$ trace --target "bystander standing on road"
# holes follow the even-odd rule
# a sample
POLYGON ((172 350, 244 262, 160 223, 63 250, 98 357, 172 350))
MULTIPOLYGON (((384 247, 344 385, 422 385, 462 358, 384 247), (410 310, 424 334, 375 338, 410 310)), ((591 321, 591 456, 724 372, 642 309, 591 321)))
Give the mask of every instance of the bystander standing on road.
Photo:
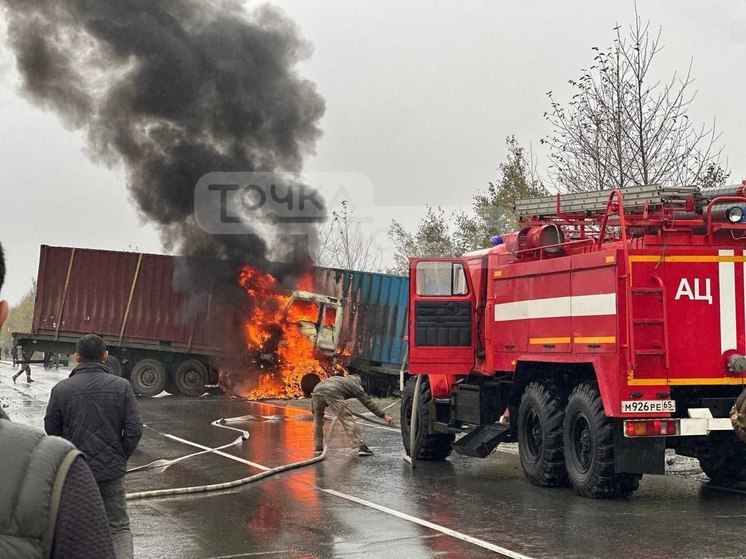
MULTIPOLYGON (((69 442, 57 437, 45 435, 41 430, 11 422, 5 412, 0 408, 0 517, 0 557, 37 557, 57 559, 107 559, 115 557, 102 499, 92 474, 82 454, 69 442)), ((0 290, 4 282, 5 268, 3 251, 0 244, 0 290)), ((7 301, 0 301, 0 327, 8 315, 7 301)))
POLYGON ((31 378, 30 359, 29 354, 25 351, 20 351, 20 362, 22 367, 12 378, 14 383, 18 377, 25 372, 26 374, 26 379, 27 383, 31 383, 35 381, 31 378))
POLYGON ((133 541, 127 512, 124 479, 128 459, 135 450, 142 434, 142 428, 133 389, 127 380, 110 374, 104 363, 108 356, 104 340, 97 335, 89 334, 81 338, 77 344, 76 360, 80 363, 71 373, 69 378, 62 380, 52 389, 45 418, 45 428, 48 434, 59 435, 75 444, 86 456, 101 493, 108 518, 117 559, 133 557, 133 541))
POLYGON ((312 394, 312 406, 314 417, 313 437, 314 441, 314 452, 320 454, 323 449, 323 426, 325 409, 329 407, 341 423, 347 436, 358 448, 358 456, 368 456, 373 454, 362 439, 359 429, 345 400, 351 398, 356 398, 375 415, 384 419, 389 426, 393 426, 393 418, 385 414, 365 392, 362 387, 361 380, 358 375, 350 375, 346 376, 334 376, 322 381, 314 387, 312 394))

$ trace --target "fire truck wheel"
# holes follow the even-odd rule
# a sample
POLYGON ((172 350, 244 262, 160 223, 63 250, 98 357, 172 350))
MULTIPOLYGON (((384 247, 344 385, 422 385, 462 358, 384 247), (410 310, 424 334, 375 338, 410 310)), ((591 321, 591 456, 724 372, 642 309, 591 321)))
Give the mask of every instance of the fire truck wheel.
POLYGON ((704 451, 699 453, 698 457, 702 470, 714 483, 729 484, 746 480, 746 446, 735 438, 731 432, 712 432, 707 439, 707 444, 704 451))
POLYGON ((565 464, 563 454, 562 429, 564 414, 564 404, 558 390, 553 384, 531 382, 523 393, 519 409, 517 429, 520 461, 526 478, 533 484, 544 487, 562 486, 566 484, 565 464))
MULTIPOLYGON (((427 434, 429 421, 429 406, 431 398, 431 393, 428 381, 423 378, 421 385, 415 443, 417 450, 415 459, 425 461, 443 460, 451 453, 455 435, 451 434, 427 434)), ((416 377, 413 376, 408 380, 401 398, 400 415, 402 440, 406 453, 411 456, 410 447, 411 417, 416 377)))
POLYGON ((564 422, 564 451, 567 473, 571 484, 578 494, 585 497, 608 499, 627 497, 637 490, 641 474, 616 473, 614 462, 614 436, 611 420, 605 415, 602 401, 597 386, 591 383, 583 383, 574 388, 568 400, 564 422))
POLYGON ((201 396, 205 391, 205 385, 207 377, 207 369, 203 363, 195 359, 187 359, 178 365, 175 372, 174 379, 174 384, 177 390, 182 394, 189 396, 201 396))
POLYGON ((144 359, 137 362, 134 366, 131 373, 130 378, 135 393, 143 396, 150 397, 157 395, 163 390, 166 382, 166 369, 162 363, 154 359, 144 359))

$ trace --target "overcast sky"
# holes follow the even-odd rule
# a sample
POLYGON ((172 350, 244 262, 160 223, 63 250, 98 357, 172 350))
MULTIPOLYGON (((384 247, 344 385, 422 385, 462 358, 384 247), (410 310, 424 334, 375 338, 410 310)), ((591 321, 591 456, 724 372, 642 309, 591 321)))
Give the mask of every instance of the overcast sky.
MULTIPOLYGON (((349 193, 359 215, 370 219, 368 227, 386 246, 385 230, 393 217, 414 227, 426 204, 448 207, 470 206, 472 196, 496 177, 496 168, 505 156, 505 137, 514 134, 521 145, 535 150, 540 171, 548 165, 538 141, 549 132, 542 115, 548 108, 546 92, 552 90, 560 101, 567 100, 567 80, 579 77, 580 69, 593 63, 591 47, 611 45, 615 24, 629 25, 634 20, 634 5, 631 1, 557 2, 500 1, 448 2, 339 1, 313 2, 288 0, 276 2, 314 48, 311 57, 298 66, 299 74, 315 83, 327 104, 322 122, 323 136, 304 168, 310 172, 353 172, 367 178, 373 192, 349 193)), ((5 248, 8 274, 2 296, 14 304, 35 278, 40 244, 162 252, 157 229, 141 220, 127 193, 122 168, 107 168, 87 160, 82 133, 65 129, 55 115, 29 104, 19 92, 19 80, 11 54, 4 46, 0 58, 0 163, 3 171, 0 240, 5 248)), ((658 55, 652 74, 666 82, 676 72, 685 73, 691 60, 698 95, 688 114, 697 123, 709 123, 716 117, 734 183, 746 177, 746 111, 743 107, 746 53, 746 3, 729 1, 638 1, 642 18, 662 28, 663 52, 658 55)))

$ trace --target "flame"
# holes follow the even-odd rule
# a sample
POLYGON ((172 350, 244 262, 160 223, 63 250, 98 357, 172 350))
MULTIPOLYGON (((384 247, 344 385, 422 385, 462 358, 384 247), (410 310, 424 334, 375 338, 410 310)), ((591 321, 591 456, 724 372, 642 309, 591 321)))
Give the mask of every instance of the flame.
MULTIPOLYGON (((335 309, 329 309, 320 317, 321 305, 315 302, 296 299, 290 304, 291 298, 270 274, 246 265, 241 271, 239 281, 249 297, 251 304, 250 310, 243 323, 247 352, 251 362, 242 369, 222 369, 220 376, 221 387, 229 394, 250 399, 302 397, 301 380, 306 374, 312 373, 323 379, 328 377, 329 363, 323 362, 316 356, 313 342, 309 335, 315 335, 315 325, 321 319, 324 326, 333 325, 336 317, 335 309)), ((313 283, 312 274, 307 274, 297 283, 300 290, 311 291, 313 283)))

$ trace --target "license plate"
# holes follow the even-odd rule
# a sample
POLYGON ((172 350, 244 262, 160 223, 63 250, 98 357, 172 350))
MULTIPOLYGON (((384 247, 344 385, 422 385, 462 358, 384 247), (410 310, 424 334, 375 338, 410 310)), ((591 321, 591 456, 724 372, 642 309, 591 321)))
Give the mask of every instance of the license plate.
POLYGON ((653 413, 676 412, 676 404, 674 400, 637 400, 633 401, 622 401, 622 413, 653 413))

